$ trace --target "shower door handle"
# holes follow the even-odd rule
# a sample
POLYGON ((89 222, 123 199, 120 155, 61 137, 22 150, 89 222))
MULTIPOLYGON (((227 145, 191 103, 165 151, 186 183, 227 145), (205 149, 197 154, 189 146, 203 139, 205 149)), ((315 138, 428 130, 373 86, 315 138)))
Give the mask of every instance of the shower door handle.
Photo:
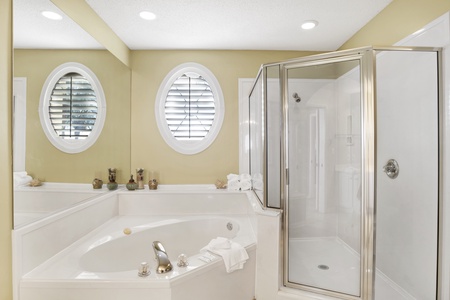
POLYGON ((396 160, 391 158, 383 168, 383 170, 387 175, 389 178, 394 179, 398 176, 399 170, 399 166, 396 160))

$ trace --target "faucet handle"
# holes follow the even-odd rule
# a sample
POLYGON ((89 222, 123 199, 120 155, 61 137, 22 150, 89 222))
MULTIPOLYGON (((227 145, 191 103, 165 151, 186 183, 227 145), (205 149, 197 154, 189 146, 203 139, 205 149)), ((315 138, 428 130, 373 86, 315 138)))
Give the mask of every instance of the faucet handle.
POLYGON ((177 265, 180 267, 187 267, 188 265, 188 260, 186 255, 182 253, 178 257, 178 261, 177 265))
POLYGON ((138 276, 143 277, 145 277, 149 275, 150 274, 149 265, 147 262, 142 262, 139 269, 138 274, 138 276))

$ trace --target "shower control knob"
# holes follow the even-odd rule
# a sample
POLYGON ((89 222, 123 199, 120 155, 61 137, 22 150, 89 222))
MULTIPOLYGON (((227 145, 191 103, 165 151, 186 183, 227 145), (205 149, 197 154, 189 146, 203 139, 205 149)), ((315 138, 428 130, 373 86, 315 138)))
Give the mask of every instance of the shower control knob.
POLYGON ((399 166, 396 160, 392 159, 391 158, 383 168, 383 170, 387 175, 389 178, 394 179, 398 176, 399 170, 399 166))

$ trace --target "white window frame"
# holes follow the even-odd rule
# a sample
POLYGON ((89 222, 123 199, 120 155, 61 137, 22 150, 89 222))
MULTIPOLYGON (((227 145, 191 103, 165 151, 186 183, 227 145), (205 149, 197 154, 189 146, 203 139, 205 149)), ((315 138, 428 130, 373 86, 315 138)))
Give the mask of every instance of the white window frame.
POLYGON ((155 102, 155 115, 158 128, 161 135, 165 141, 171 148, 180 153, 187 155, 191 155, 199 153, 208 148, 214 141, 220 131, 223 122, 225 109, 224 101, 222 91, 219 82, 211 71, 201 64, 189 62, 177 66, 168 73, 160 85, 155 102), (214 95, 215 109, 215 117, 210 130, 202 140, 191 141, 189 140, 177 140, 173 135, 168 126, 165 115, 165 105, 167 94, 175 80, 184 74, 189 72, 193 72, 198 74, 204 78, 208 83, 214 95))
POLYGON ((61 65, 54 69, 47 79, 41 92, 39 108, 39 113, 41 124, 46 135, 50 142, 58 149, 64 152, 73 154, 83 152, 92 146, 97 140, 103 128, 106 117, 106 102, 104 93, 100 82, 94 73, 87 67, 79 63, 69 62, 61 65), (97 105, 97 115, 94 127, 88 137, 84 139, 62 139, 55 131, 51 122, 48 108, 51 95, 57 81, 65 75, 74 72, 80 74, 86 78, 90 83, 96 95, 97 105))

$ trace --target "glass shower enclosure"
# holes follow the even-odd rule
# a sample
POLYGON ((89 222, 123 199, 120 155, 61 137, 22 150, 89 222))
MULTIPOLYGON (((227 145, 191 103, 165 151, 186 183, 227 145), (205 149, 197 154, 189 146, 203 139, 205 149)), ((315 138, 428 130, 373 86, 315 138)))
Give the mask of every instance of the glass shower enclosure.
POLYGON ((283 210, 283 282, 284 286, 340 299, 388 300, 413 299, 427 300, 439 299, 439 205, 440 177, 439 172, 440 50, 432 48, 376 48, 369 47, 306 57, 262 66, 249 98, 250 120, 250 171, 254 181, 254 190, 264 207, 283 210))

